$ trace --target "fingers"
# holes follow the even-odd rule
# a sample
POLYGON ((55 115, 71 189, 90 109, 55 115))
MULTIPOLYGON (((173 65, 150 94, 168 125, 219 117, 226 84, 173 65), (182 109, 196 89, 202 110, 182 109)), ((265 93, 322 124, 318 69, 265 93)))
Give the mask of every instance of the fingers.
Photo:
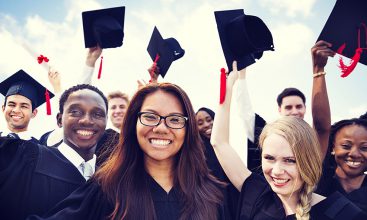
POLYGON ((232 68, 233 72, 237 72, 238 71, 237 66, 237 61, 233 61, 232 66, 232 68))

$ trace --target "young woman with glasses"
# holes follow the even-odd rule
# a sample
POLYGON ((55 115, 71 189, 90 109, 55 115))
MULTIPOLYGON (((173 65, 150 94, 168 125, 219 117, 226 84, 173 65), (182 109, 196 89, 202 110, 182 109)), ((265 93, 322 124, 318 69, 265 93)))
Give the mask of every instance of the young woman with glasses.
MULTIPOLYGON (((45 218, 60 219, 143 219, 149 220, 156 219, 194 219, 198 220, 209 219, 225 219, 225 213, 223 204, 223 184, 210 175, 205 160, 202 143, 200 139, 193 109, 187 94, 178 86, 168 83, 151 84, 139 90, 132 99, 125 116, 120 136, 120 141, 107 162, 99 169, 94 177, 86 185, 75 192, 51 211, 45 218)), ((38 219, 38 217, 32 217, 29 219, 38 219)))

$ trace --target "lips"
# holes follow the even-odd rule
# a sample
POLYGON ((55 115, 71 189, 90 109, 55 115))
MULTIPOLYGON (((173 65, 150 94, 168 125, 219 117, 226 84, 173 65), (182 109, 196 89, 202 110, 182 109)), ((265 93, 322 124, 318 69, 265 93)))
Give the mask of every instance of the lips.
POLYGON ((351 168, 359 168, 362 164, 362 162, 360 161, 346 160, 345 163, 351 168))
POLYGON ((278 187, 281 187, 287 184, 290 180, 291 179, 286 179, 271 177, 273 181, 273 184, 278 187))
POLYGON ((165 147, 172 143, 172 141, 171 140, 163 139, 162 139, 153 138, 149 139, 149 142, 155 146, 160 147, 165 147))
POLYGON ((96 132, 91 130, 79 129, 77 130, 76 131, 76 132, 81 139, 89 139, 93 137, 93 136, 96 132))
POLYGON ((205 132, 205 134, 210 135, 212 131, 212 129, 207 129, 205 132))

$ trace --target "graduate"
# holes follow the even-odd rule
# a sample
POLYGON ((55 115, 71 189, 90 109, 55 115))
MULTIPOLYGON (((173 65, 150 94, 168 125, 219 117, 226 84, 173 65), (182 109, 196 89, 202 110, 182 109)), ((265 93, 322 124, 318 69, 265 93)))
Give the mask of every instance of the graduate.
POLYGON ((154 83, 141 88, 133 97, 126 113, 120 136, 120 141, 107 162, 99 169, 94 177, 84 186, 76 191, 41 218, 33 216, 28 219, 101 219, 153 219, 166 220, 189 219, 226 219, 224 215, 223 196, 222 191, 224 186, 210 174, 206 164, 203 149, 195 119, 195 114, 187 94, 179 86, 169 83, 154 83))
POLYGON ((218 108, 214 122, 211 139, 215 152, 226 174, 234 186, 241 192, 237 219, 243 220, 252 219, 320 219, 326 220, 331 219, 366 219, 366 215, 355 205, 338 192, 334 193, 327 197, 316 194, 314 190, 321 176, 322 170, 322 156, 316 133, 303 119, 287 116, 265 126, 260 136, 259 142, 261 150, 263 176, 251 172, 242 161, 229 142, 229 130, 230 108, 233 84, 246 70, 237 71, 237 66, 235 61, 232 70, 227 79, 226 96, 224 102, 218 108))
POLYGON ((50 92, 42 85, 23 70, 20 70, 15 73, 0 83, 0 93, 5 96, 5 100, 1 107, 6 121, 7 129, 3 131, 0 131, 0 136, 5 136, 9 135, 13 137, 20 138, 26 140, 30 140, 35 143, 40 142, 31 135, 31 131, 29 131, 28 126, 31 120, 36 116, 38 111, 37 108, 44 103, 49 101, 54 95, 50 92))
POLYGON ((35 144, 31 141, 7 137, 0 137, 0 204, 1 210, 0 215, 0 219, 15 220, 23 220, 29 215, 35 214, 42 215, 51 208, 88 180, 92 176, 95 171, 96 158, 95 151, 97 143, 102 136, 106 126, 107 118, 107 100, 101 91, 91 85, 83 84, 72 87, 64 92, 61 97, 59 106, 58 121, 64 130, 63 142, 57 148, 53 148, 35 144))

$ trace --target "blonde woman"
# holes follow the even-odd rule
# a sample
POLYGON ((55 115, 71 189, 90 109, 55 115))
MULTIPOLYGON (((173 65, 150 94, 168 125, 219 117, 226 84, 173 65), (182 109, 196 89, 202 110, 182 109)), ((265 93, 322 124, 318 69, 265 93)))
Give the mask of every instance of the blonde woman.
POLYGON ((284 117, 270 124, 266 125, 260 136, 259 142, 261 149, 262 169, 264 177, 253 173, 244 165, 229 143, 229 123, 232 88, 235 81, 244 78, 245 70, 237 71, 237 66, 234 61, 233 72, 228 76, 225 102, 219 106, 214 122, 211 138, 211 142, 218 158, 226 174, 234 186, 241 192, 239 208, 237 219, 320 219, 324 220, 331 219, 367 219, 360 209, 339 193, 335 193, 326 198, 313 192, 320 178, 322 171, 322 164, 320 147, 315 131, 302 119, 290 116, 284 117))

